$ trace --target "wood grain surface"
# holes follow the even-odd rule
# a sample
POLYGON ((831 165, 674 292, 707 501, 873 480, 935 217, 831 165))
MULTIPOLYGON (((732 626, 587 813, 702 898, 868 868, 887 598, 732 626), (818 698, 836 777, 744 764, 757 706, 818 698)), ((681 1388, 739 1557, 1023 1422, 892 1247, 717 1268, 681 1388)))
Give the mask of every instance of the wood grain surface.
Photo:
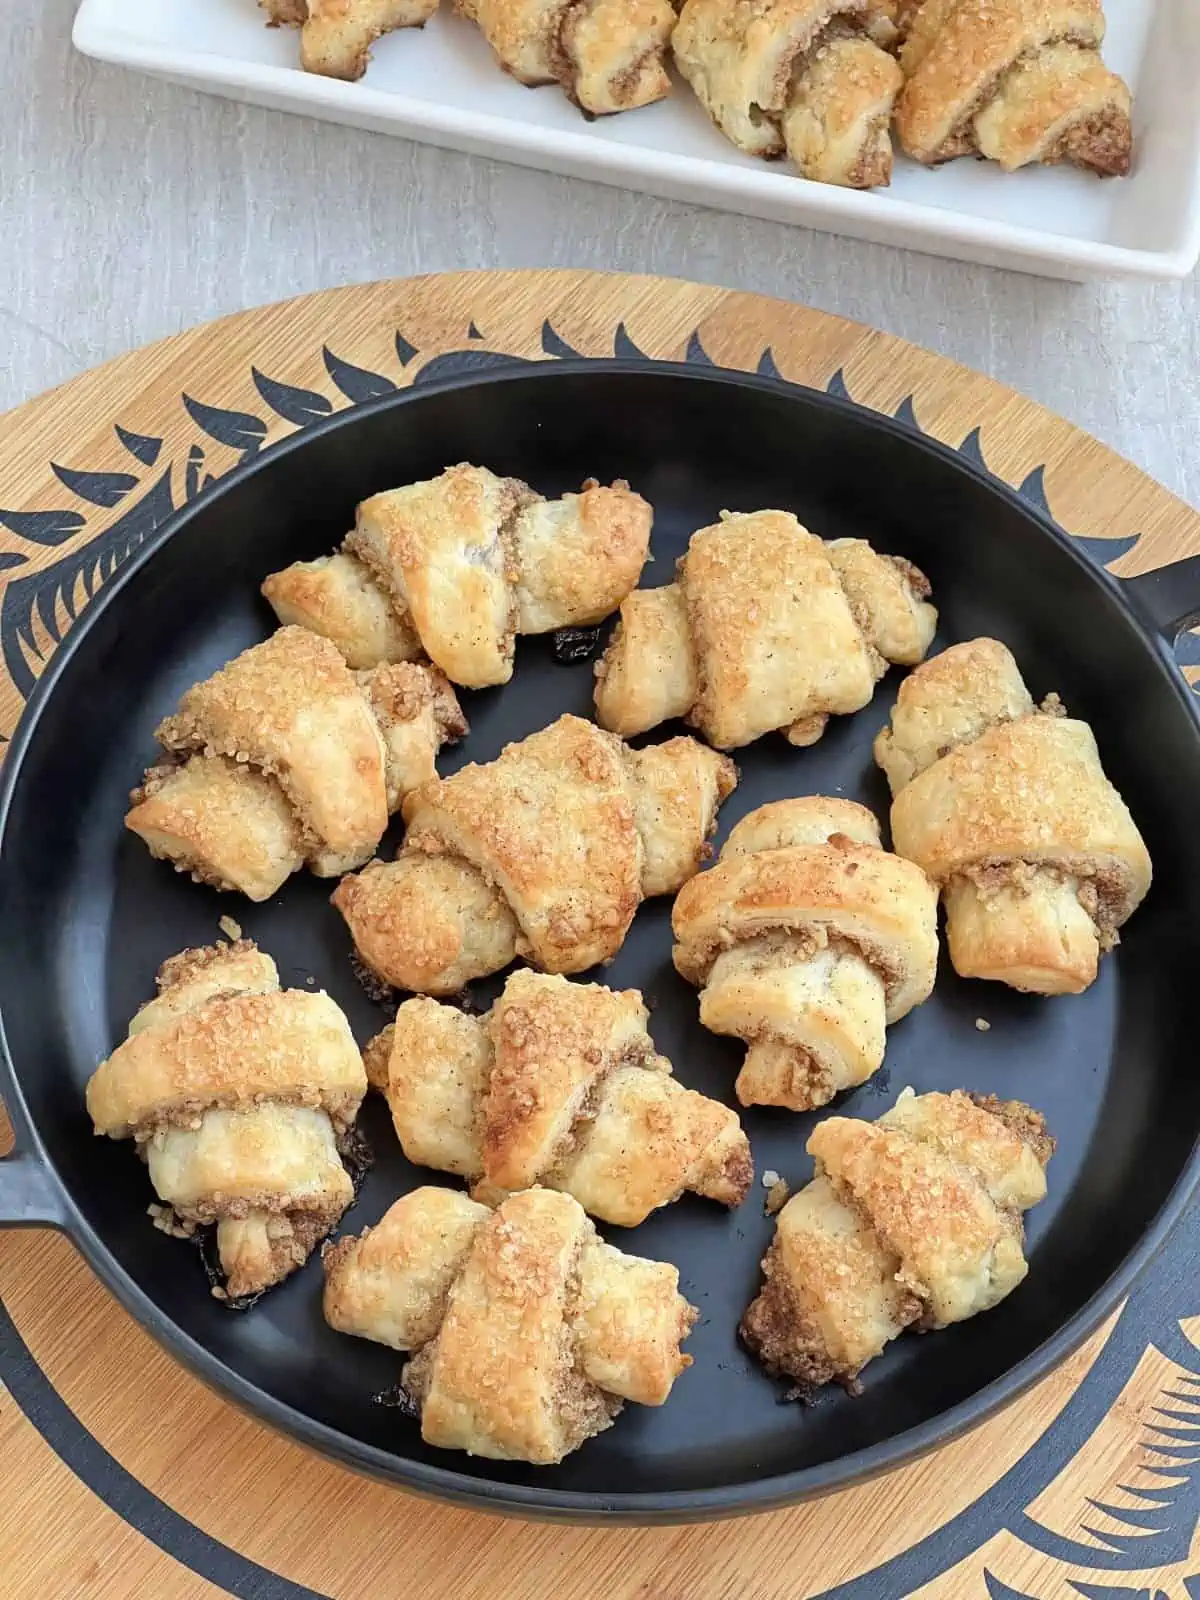
MULTIPOLYGON (((1200 1303, 1195 1290, 1200 1233, 1193 1216, 1122 1311, 1054 1374, 984 1427, 890 1476, 788 1511, 704 1528, 576 1529, 507 1522, 422 1501, 351 1475, 245 1418, 173 1363, 111 1300, 64 1237, 40 1231, 0 1234, 0 1374, 9 1388, 0 1411, 0 1591, 6 1600, 240 1595, 256 1600, 543 1600, 644 1600, 795 1600, 819 1594, 1026 1597, 1200 1595, 1200 1560, 1192 1549, 1200 1498, 1200 1303), (1186 1442, 1164 1457, 1153 1431, 1164 1410, 1186 1442)), ((875 406, 971 454, 1036 500, 1118 572, 1145 570, 1200 548, 1200 516, 1141 472, 1057 417, 990 380, 895 338, 800 306, 681 281, 547 271, 420 278, 329 291, 201 327, 87 374, 0 419, 0 635, 9 676, 0 684, 0 733, 11 734, 28 686, 91 592, 168 511, 297 424, 370 395, 502 354, 528 359, 621 352, 768 371, 875 406)))

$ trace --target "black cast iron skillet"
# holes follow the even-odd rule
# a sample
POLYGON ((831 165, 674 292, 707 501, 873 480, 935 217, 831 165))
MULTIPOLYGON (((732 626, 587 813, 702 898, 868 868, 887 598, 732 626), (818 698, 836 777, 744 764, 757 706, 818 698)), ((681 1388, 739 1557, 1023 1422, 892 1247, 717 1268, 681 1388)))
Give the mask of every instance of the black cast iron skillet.
MULTIPOLYGON (((408 391, 328 419, 236 472, 154 535, 74 628, 40 683, 9 753, 0 790, 0 1087, 17 1129, 17 1155, 0 1165, 0 1219, 63 1228, 131 1313, 191 1369, 258 1415, 349 1464, 406 1486, 476 1506, 576 1519, 684 1520, 762 1509, 874 1473, 962 1432, 1052 1367, 1112 1309, 1183 1209, 1196 1183, 1200 1101, 1192 1007, 1200 954, 1195 894, 1200 878, 1200 722, 1169 645, 1200 609, 1200 558, 1123 585, 1107 576, 1021 498, 914 430, 821 394, 754 377, 645 364, 559 363, 408 391), (916 561, 931 577, 941 614, 939 645, 987 632, 1012 646, 1036 697, 1054 688, 1096 731, 1107 770, 1133 809, 1156 863, 1155 886, 1085 996, 1045 1001, 955 977, 944 958, 934 998, 890 1032, 886 1068, 836 1109, 874 1118, 907 1083, 921 1090, 959 1086, 1026 1099, 1044 1110, 1059 1141, 1046 1202, 1029 1215, 1030 1277, 999 1309, 944 1333, 900 1338, 868 1371, 860 1399, 833 1392, 812 1409, 787 1403, 734 1339, 771 1233, 759 1186, 736 1215, 689 1197, 615 1240, 637 1252, 673 1260, 702 1319, 688 1345, 695 1362, 661 1411, 629 1406, 615 1427, 552 1470, 476 1461, 425 1447, 414 1420, 373 1400, 397 1381, 399 1358, 323 1325, 317 1261, 243 1314, 212 1299, 198 1253, 149 1226, 149 1180, 131 1148, 94 1138, 82 1103, 85 1079, 119 1038, 169 953, 212 940, 225 911, 277 958, 285 984, 313 978, 345 1007, 362 1041, 385 1021, 352 976, 345 927, 326 901, 331 885, 301 875, 263 907, 198 887, 154 860, 121 826, 128 791, 154 753, 153 727, 183 691, 271 628, 257 585, 268 571, 334 547, 363 497, 468 458, 557 494, 589 477, 628 477, 656 506, 652 582, 667 581, 690 533, 725 509, 789 508, 826 537, 857 535, 916 561)), ((721 831, 761 802, 800 792, 843 793, 886 813, 887 792, 869 751, 896 689, 894 672, 860 715, 835 720, 816 749, 796 751, 774 736, 738 754, 743 781, 722 814, 721 831)), ((696 996, 671 969, 668 903, 645 906, 605 980, 646 991, 655 1038, 685 1083, 730 1101, 741 1048, 699 1028, 696 996)), ((472 735, 442 766, 484 759, 567 710, 590 713, 591 667, 557 665, 550 640, 521 640, 512 684, 465 698, 472 735)), ((405 1164, 380 1103, 372 1100, 362 1118, 378 1158, 344 1227, 357 1232, 417 1181, 449 1181, 405 1164)), ((814 1118, 756 1109, 745 1115, 759 1173, 773 1167, 797 1186, 811 1171, 803 1146, 814 1118)))

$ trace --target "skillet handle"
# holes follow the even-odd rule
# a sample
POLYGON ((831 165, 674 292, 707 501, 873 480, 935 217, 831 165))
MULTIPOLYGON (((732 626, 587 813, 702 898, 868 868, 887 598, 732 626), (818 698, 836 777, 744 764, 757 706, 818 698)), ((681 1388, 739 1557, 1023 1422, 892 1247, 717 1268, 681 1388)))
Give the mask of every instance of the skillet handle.
POLYGON ((66 1230, 68 1224, 68 1210, 62 1188, 44 1158, 40 1155, 20 1109, 14 1108, 11 1098, 6 1103, 15 1135, 15 1146, 11 1153, 0 1159, 0 1229, 12 1227, 49 1227, 66 1230))
POLYGON ((1193 555, 1157 569, 1120 580, 1124 591, 1142 617, 1172 645, 1179 634, 1200 622, 1200 555, 1193 555))

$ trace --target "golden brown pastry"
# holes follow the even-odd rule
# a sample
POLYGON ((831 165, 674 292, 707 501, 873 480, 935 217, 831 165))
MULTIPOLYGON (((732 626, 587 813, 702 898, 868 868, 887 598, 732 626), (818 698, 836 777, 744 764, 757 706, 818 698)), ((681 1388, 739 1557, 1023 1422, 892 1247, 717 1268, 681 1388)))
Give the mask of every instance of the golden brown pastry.
POLYGON ((628 737, 673 717, 684 717, 719 749, 738 748, 773 730, 781 730, 793 744, 810 745, 820 738, 830 714, 847 714, 866 706, 889 662, 912 666, 924 657, 938 620, 924 575, 901 558, 879 555, 863 540, 824 541, 809 533, 789 512, 734 514, 693 534, 673 585, 633 591, 621 604, 619 624, 596 670, 595 708, 602 726, 628 737))
POLYGON ((1022 1104, 956 1092, 916 1095, 906 1088, 894 1107, 873 1123, 833 1116, 819 1123, 806 1145, 816 1164, 816 1177, 784 1206, 763 1265, 766 1283, 741 1320, 741 1336, 772 1374, 788 1374, 807 1392, 833 1380, 857 1393, 859 1372, 907 1327, 934 1329, 964 1320, 997 1304, 1017 1287, 1029 1271, 1023 1252, 1023 1213, 1046 1196, 1045 1168, 1055 1146, 1039 1113, 1022 1104))
POLYGON ((269 18, 268 26, 295 26, 300 29, 301 65, 306 72, 355 81, 365 73, 373 44, 385 34, 399 29, 422 26, 434 15, 439 0, 259 0, 269 18))
POLYGON ((896 48, 903 38, 908 13, 919 0, 867 0, 866 13, 864 21, 865 30, 871 39, 882 48, 890 51, 896 48))
POLYGON ((422 1437, 430 1444, 495 1459, 553 1464, 611 1424, 625 1400, 661 1406, 690 1359, 679 1350, 698 1314, 679 1293, 675 1267, 623 1253, 602 1241, 578 1203, 566 1194, 535 1188, 510 1196, 494 1212, 459 1193, 426 1186, 398 1200, 375 1227, 325 1249, 325 1317, 334 1329, 414 1353, 402 1371, 402 1385, 421 1412, 422 1437))
POLYGON ((806 797, 764 805, 735 825, 714 867, 683 886, 673 909, 674 963, 681 975, 701 988, 700 1021, 714 1032, 744 1039, 750 1047, 735 1086, 739 1102, 810 1111, 869 1078, 884 1061, 886 1027, 926 1000, 933 988, 937 960, 936 889, 919 867, 882 850, 877 820, 866 808, 838 798, 806 797))
POLYGON ((648 1013, 640 995, 519 969, 486 1016, 473 1016, 429 998, 413 998, 400 1006, 394 1023, 367 1052, 385 1072, 383 1085, 400 1142, 409 1161, 468 1177, 481 1200, 539 1184, 571 1194, 592 1216, 630 1228, 688 1190, 732 1207, 743 1202, 753 1175, 749 1145, 734 1111, 678 1084, 647 1031, 648 1013))
POLYGON ((456 9, 479 26, 503 70, 528 87, 556 83, 587 116, 606 115, 640 107, 662 99, 671 91, 665 60, 676 16, 669 0, 533 0, 456 0, 456 9))
POLYGON ((568 715, 505 750, 493 763, 468 765, 447 780, 434 780, 409 794, 402 807, 409 831, 394 862, 373 862, 361 873, 345 878, 331 897, 347 923, 362 961, 386 983, 420 993, 446 995, 507 965, 518 955, 545 972, 575 973, 613 957, 643 897, 674 891, 701 866, 719 806, 737 782, 731 761, 685 737, 639 752, 580 718, 568 715))
POLYGON ((265 901, 305 862, 319 876, 335 876, 369 859, 404 795, 432 777, 440 745, 467 732, 453 689, 436 669, 410 663, 387 664, 353 674, 331 642, 299 627, 285 627, 185 693, 176 712, 155 730, 167 756, 132 794, 125 826, 141 837, 155 857, 169 860, 198 881, 265 901))
POLYGON ((135 1139, 161 1203, 150 1210, 164 1231, 189 1235, 200 1225, 215 1223, 218 1254, 230 1299, 256 1294, 289 1276, 336 1223, 353 1199, 353 1187, 339 1152, 368 1086, 360 1053, 341 1009, 324 993, 280 989, 275 963, 249 940, 185 951, 163 963, 157 978, 158 996, 138 1010, 124 1042, 98 1067, 87 1085, 86 1104, 97 1134, 135 1139))
POLYGON ((465 464, 449 468, 437 478, 376 495, 358 506, 356 524, 339 553, 310 562, 299 562, 267 578, 261 588, 282 623, 300 624, 334 641, 351 666, 362 668, 428 655, 453 683, 476 688, 507 682, 512 674, 515 636, 596 623, 608 616, 636 583, 647 558, 653 510, 621 480, 608 488, 589 481, 579 493, 547 501, 522 482, 465 464))
POLYGON ((718 127, 741 151, 769 159, 787 154, 805 178, 861 189, 889 184, 892 170, 891 115, 904 78, 895 60, 879 45, 895 39, 889 11, 879 9, 878 0, 685 0, 671 43, 678 68, 718 127))
POLYGON ((896 106, 896 127, 905 152, 929 166, 971 153, 988 157, 1010 171, 1028 164, 1069 162, 1109 177, 1129 173, 1132 153, 1131 96, 1127 85, 1104 65, 1100 53, 1106 27, 1101 0, 928 0, 908 10, 900 61, 906 81, 896 106))
POLYGON ((332 555, 296 563, 269 576, 260 587, 281 624, 301 626, 332 641, 352 669, 368 669, 380 664, 423 661, 425 654, 406 605, 396 605, 389 594, 376 582, 367 564, 343 548, 332 555))
POLYGON ((1142 901, 1151 883, 1151 860, 1129 811, 1103 771, 1090 726, 1066 717, 1056 695, 1036 709, 1010 651, 995 639, 981 638, 952 647, 926 663, 901 684, 891 723, 876 739, 875 752, 895 794, 890 822, 896 851, 921 865, 943 891, 950 958, 960 976, 998 980, 1020 990, 1048 995, 1082 992, 1096 979, 1100 955, 1117 942, 1117 931, 1142 901))

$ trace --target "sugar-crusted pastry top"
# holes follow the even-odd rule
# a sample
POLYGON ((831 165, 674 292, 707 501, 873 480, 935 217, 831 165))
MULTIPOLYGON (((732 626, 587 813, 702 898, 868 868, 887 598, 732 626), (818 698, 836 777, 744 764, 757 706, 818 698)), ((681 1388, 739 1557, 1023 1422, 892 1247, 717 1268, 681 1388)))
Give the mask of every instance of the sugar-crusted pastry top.
POLYGON ((177 712, 162 722, 155 734, 166 749, 178 752, 200 751, 246 761, 277 778, 296 810, 303 827, 333 855, 351 857, 371 852, 387 825, 385 755, 379 732, 350 672, 336 649, 328 642, 300 628, 282 628, 261 644, 251 647, 211 677, 185 691, 177 712))
POLYGON ((777 728, 794 744, 810 744, 820 737, 830 714, 847 714, 866 706, 889 661, 910 665, 922 659, 937 625, 925 577, 907 561, 879 554, 861 540, 823 541, 804 528, 790 512, 770 510, 727 515, 693 534, 672 586, 634 591, 621 603, 620 622, 597 669, 596 706, 600 723, 627 736, 641 732, 670 717, 686 717, 717 748, 735 749, 777 728))
POLYGON ((1101 0, 926 0, 908 12, 900 60, 906 81, 896 106, 896 127, 905 151, 929 165, 977 151, 1011 170, 1033 161, 1071 161, 1108 176, 1129 171, 1132 143, 1129 88, 1105 67, 1099 53, 1106 27, 1101 0))
POLYGON ((443 744, 466 733, 466 723, 450 685, 438 670, 425 664, 383 661, 368 670, 351 671, 334 639, 291 623, 188 690, 156 732, 169 757, 150 769, 132 795, 124 825, 143 839, 153 854, 217 888, 237 890, 258 901, 267 899, 306 861, 318 875, 338 875, 368 860, 405 792, 433 776, 435 757, 443 744))
POLYGON ((642 847, 627 786, 620 742, 580 719, 568 716, 509 747, 492 763, 468 765, 447 780, 437 780, 408 796, 404 809, 410 847, 435 852, 443 849, 474 865, 502 891, 538 964, 555 971, 568 961, 575 971, 607 958, 620 945, 641 897, 642 847))
POLYGON ((936 895, 923 870, 863 839, 872 832, 864 807, 826 797, 806 797, 762 808, 744 821, 740 837, 735 829, 715 866, 686 883, 676 900, 672 917, 675 968, 690 982, 703 985, 721 952, 742 940, 776 932, 818 934, 821 943, 837 940, 857 950, 878 972, 887 994, 887 1021, 897 1021, 932 992, 936 961, 936 895), (840 820, 841 807, 852 831, 823 831, 840 820), (788 844, 775 848, 766 847, 773 838, 788 838, 788 844))
POLYGON ((569 982, 565 978, 521 970, 512 975, 490 1013, 476 1017, 423 997, 402 1004, 388 1033, 381 1083, 407 1158, 471 1178, 482 1198, 540 1183, 570 1192, 593 1216, 630 1227, 690 1189, 732 1206, 744 1199, 752 1174, 749 1146, 733 1111, 676 1083, 646 1030, 647 1013, 639 993, 569 982))
POLYGON ((89 1081, 86 1102, 97 1131, 118 1138, 148 1126, 186 1120, 208 1107, 242 1107, 263 1099, 320 1107, 341 1122, 352 1118, 367 1087, 360 1054, 343 1013, 325 993, 280 989, 273 962, 248 941, 183 953, 164 964, 159 975, 159 995, 134 1017, 128 1036, 98 1068, 89 1081))
POLYGON ((863 189, 889 183, 893 152, 888 125, 903 76, 895 60, 877 42, 878 18, 868 14, 867 0, 685 0, 672 43, 678 68, 721 131, 744 152, 770 158, 787 152, 805 178, 863 189))
POLYGON ((301 1266, 353 1199, 353 1184, 342 1160, 342 1146, 367 1086, 363 1064, 345 1017, 325 994, 280 990, 275 963, 248 940, 184 951, 163 963, 157 977, 158 995, 135 1015, 125 1040, 97 1069, 86 1087, 87 1106, 97 1133, 137 1140, 159 1203, 150 1208, 158 1227, 183 1236, 214 1223, 217 1255, 226 1281, 212 1292, 232 1299, 259 1294, 301 1266))
POLYGON ((425 1187, 403 1197, 360 1239, 345 1239, 325 1251, 325 1316, 334 1328, 416 1353, 403 1369, 403 1384, 420 1409, 423 1436, 429 1443, 495 1459, 552 1464, 610 1425, 624 1400, 661 1405, 689 1360, 679 1349, 697 1315, 678 1292, 678 1272, 671 1266, 622 1253, 600 1240, 581 1208, 567 1195, 537 1188, 507 1197, 494 1213, 458 1194, 425 1187))
POLYGON ((742 1319, 741 1335, 770 1370, 790 1375, 808 1388, 835 1380, 853 1388, 863 1367, 908 1326, 942 1327, 993 1307, 1025 1278, 1022 1214, 1046 1194, 1045 1168, 1055 1146, 1040 1115, 1023 1104, 950 1092, 919 1095, 905 1089, 895 1106, 874 1122, 831 1116, 817 1125, 807 1145, 817 1164, 817 1176, 783 1207, 764 1263, 765 1285, 742 1319))
POLYGON ((671 90, 664 59, 675 23, 675 11, 669 0, 584 0, 573 5, 564 0, 456 0, 457 9, 478 25, 505 71, 526 85, 557 83, 584 113, 599 117, 646 105, 665 97, 671 90))
POLYGON ((368 667, 427 656, 455 683, 477 688, 507 682, 512 673, 515 636, 597 623, 609 614, 637 581, 648 554, 653 509, 621 479, 607 486, 588 479, 579 492, 547 500, 520 479, 500 476, 485 468, 460 462, 433 478, 375 494, 357 507, 355 526, 337 554, 314 561, 301 561, 268 576, 261 588, 282 623, 302 625, 334 642, 352 667, 368 667))
POLYGON ((409 831, 394 863, 377 862, 341 883, 332 899, 348 922, 360 955, 385 982, 417 992, 446 995, 522 956, 545 971, 578 972, 614 956, 643 897, 675 890, 702 861, 719 806, 737 781, 728 759, 686 737, 638 752, 581 718, 567 716, 505 749, 494 762, 469 765, 445 780, 435 780, 410 794, 404 808, 409 831))

